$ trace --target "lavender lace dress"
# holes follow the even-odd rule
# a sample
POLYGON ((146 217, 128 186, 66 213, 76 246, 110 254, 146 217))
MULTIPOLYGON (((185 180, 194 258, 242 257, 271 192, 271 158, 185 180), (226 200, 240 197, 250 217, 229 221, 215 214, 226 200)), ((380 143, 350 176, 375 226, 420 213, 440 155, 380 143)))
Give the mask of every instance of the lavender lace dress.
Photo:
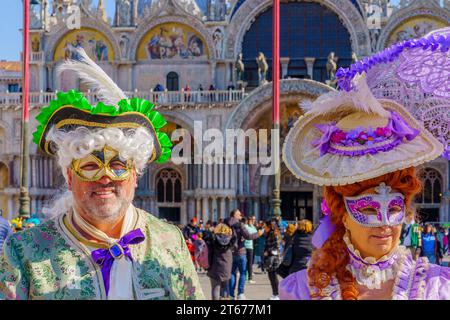
MULTIPOLYGON (((398 252, 389 259, 393 260, 392 268, 394 271, 391 277, 395 280, 391 300, 450 300, 450 268, 428 263, 428 258, 422 257, 415 261, 412 257, 411 252, 400 246, 398 252)), ((310 300, 312 291, 308 284, 307 269, 292 274, 280 282, 279 289, 279 296, 281 300, 310 300)), ((331 300, 341 300, 341 294, 338 281, 335 277, 332 277, 329 286, 323 289, 324 297, 318 299, 331 300)), ((362 260, 356 255, 350 254, 350 259, 349 268, 355 268, 367 262, 362 260)))

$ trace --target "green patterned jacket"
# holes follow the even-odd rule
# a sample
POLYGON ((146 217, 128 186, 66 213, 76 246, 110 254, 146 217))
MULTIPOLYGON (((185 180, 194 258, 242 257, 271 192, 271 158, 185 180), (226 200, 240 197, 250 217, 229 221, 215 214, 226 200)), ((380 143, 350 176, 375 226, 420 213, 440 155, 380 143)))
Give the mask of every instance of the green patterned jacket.
MULTIPOLYGON (((13 235, 5 242, 3 255, 0 259, 0 299, 15 299, 19 300, 34 299, 106 299, 105 290, 100 267, 94 263, 90 256, 90 252, 86 246, 76 239, 65 223, 65 215, 61 215, 38 226, 13 235)), ((144 242, 129 246, 134 260, 133 265, 133 286, 136 299, 162 299, 177 300, 204 299, 199 280, 183 237, 177 227, 164 222, 143 210, 137 209, 137 216, 136 227, 141 229, 146 238, 144 242)))

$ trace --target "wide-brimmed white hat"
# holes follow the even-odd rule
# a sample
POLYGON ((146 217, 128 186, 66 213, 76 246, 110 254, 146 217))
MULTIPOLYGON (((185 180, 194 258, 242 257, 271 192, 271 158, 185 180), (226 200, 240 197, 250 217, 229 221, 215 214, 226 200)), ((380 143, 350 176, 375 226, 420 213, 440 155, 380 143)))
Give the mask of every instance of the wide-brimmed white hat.
POLYGON ((354 81, 356 89, 350 92, 341 91, 328 93, 320 97, 310 105, 310 109, 305 115, 299 118, 286 137, 282 152, 283 159, 287 167, 297 178, 314 184, 328 186, 345 185, 362 181, 406 168, 416 166, 439 157, 443 151, 443 145, 414 118, 403 106, 392 100, 375 98, 369 89, 363 75, 354 81))

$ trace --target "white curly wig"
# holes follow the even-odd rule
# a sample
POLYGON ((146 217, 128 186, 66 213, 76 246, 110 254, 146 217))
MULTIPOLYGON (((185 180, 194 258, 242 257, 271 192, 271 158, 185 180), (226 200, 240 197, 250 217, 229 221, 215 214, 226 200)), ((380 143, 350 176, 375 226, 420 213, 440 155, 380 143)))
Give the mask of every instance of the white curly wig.
MULTIPOLYGON (((143 127, 139 127, 134 130, 128 130, 126 133, 122 130, 118 128, 90 129, 83 127, 79 127, 72 131, 65 131, 52 127, 49 132, 46 139, 54 142, 58 149, 57 153, 58 163, 67 183, 68 179, 67 174, 67 169, 71 164, 74 159, 81 159, 96 150, 100 150, 106 145, 113 148, 119 152, 119 157, 124 161, 132 159, 138 175, 142 174, 154 150, 154 142, 153 138, 147 129, 143 127)), ((43 210, 45 217, 51 217, 65 212, 72 206, 73 202, 72 193, 67 190, 54 201, 50 208, 44 208, 43 210)))
POLYGON ((96 150, 100 150, 106 145, 113 148, 119 152, 119 157, 124 161, 131 159, 133 160, 137 173, 140 174, 144 171, 146 165, 151 156, 154 149, 154 145, 153 138, 146 128, 140 127, 134 130, 131 130, 126 133, 122 130, 118 128, 113 128, 97 129, 93 130, 86 127, 79 127, 72 131, 65 131, 56 129, 52 127, 47 136, 47 140, 53 141, 57 146, 58 150, 57 153, 58 163, 61 168, 63 174, 67 182, 67 169, 74 159, 81 159, 96 150))

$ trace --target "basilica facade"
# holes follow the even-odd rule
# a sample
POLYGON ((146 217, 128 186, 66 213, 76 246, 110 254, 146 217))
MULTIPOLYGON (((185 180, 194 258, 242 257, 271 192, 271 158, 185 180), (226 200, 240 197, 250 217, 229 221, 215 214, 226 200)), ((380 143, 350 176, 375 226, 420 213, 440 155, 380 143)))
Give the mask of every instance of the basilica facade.
MULTIPOLYGON (((92 104, 97 99, 80 80, 68 71, 58 74, 57 67, 66 58, 76 58, 73 47, 83 47, 90 57, 102 67, 130 97, 138 96, 152 101, 169 122, 165 129, 170 134, 181 127, 193 136, 200 123, 201 133, 209 129, 217 129, 224 133, 228 129, 271 129, 271 98, 272 12, 272 0, 114 0, 114 12, 108 12, 107 0, 42 0, 31 7, 30 106, 31 117, 30 132, 37 126, 34 116, 59 92, 74 88, 83 91, 92 104), (267 70, 263 70, 257 56, 264 55, 267 70)), ((280 92, 282 140, 297 118, 303 114, 302 103, 334 89, 331 75, 335 68, 343 67, 399 41, 424 35, 432 30, 450 25, 450 6, 448 1, 430 0, 401 1, 395 7, 387 1, 351 0, 281 0, 281 73, 280 92)), ((262 174, 261 164, 230 164, 224 159, 223 163, 206 164, 201 162, 152 164, 140 178, 135 200, 136 205, 160 217, 185 224, 194 216, 205 221, 227 217, 231 209, 240 208, 246 215, 253 214, 260 219, 268 218, 272 194, 273 176, 262 174)), ((20 176, 21 114, 20 71, 0 65, 0 207, 5 217, 12 218, 18 211, 20 176)), ((448 161, 440 158, 419 168, 425 191, 416 198, 416 206, 423 219, 429 221, 450 221, 450 174, 448 161)), ((41 214, 43 208, 66 187, 55 160, 40 153, 30 139, 29 180, 32 213, 41 214)), ((296 178, 281 164, 281 203, 283 217, 287 220, 307 218, 318 224, 320 217, 321 189, 296 178)), ((192 150, 207 144, 207 138, 200 135, 201 139, 191 139, 192 150)))

